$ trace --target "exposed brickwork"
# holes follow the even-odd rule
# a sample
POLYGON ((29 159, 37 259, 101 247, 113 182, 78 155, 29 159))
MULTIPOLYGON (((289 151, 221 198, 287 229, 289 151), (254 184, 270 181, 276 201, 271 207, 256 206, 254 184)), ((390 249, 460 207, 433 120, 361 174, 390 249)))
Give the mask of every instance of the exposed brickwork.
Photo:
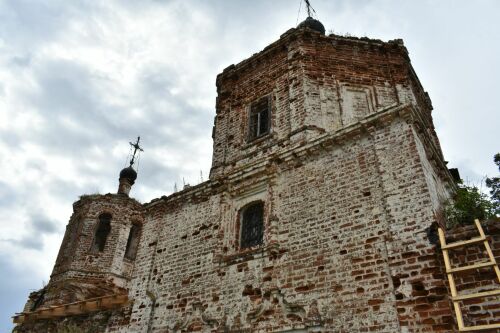
MULTIPOLYGON (((411 67, 406 49, 399 40, 389 42, 324 35, 305 29, 292 29, 260 53, 236 65, 231 66, 218 76, 213 164, 209 181, 142 206, 125 196, 113 195, 86 197, 76 203, 48 289, 46 304, 68 301, 53 289, 60 285, 78 287, 82 298, 97 292, 110 293, 126 287, 133 303, 106 323, 107 331, 134 332, 278 332, 294 330, 299 332, 454 332, 456 328, 450 305, 441 252, 432 241, 432 226, 436 224, 442 204, 450 195, 454 186, 444 161, 432 123, 430 102, 411 67), (239 210, 256 200, 264 202, 264 244, 244 249, 239 248, 239 210), (248 142, 248 110, 250 103, 264 96, 271 97, 271 133, 248 142), (112 229, 104 252, 95 255, 90 249, 98 218, 103 211, 113 215, 112 229), (142 233, 135 261, 127 261, 124 256, 128 233, 133 222, 142 223, 142 233)), ((468 306, 467 323, 494 322, 499 316, 499 306, 492 299, 482 307, 468 306)), ((491 275, 482 275, 480 279, 464 278, 461 283, 483 289, 491 275)), ((454 258, 462 264, 477 257, 477 250, 470 249, 454 258)), ((496 254, 499 250, 498 228, 490 224, 496 254)), ((450 238, 458 237, 468 229, 451 231, 450 238)))
POLYGON ((124 258, 126 244, 132 223, 143 223, 142 205, 135 200, 123 195, 108 194, 83 196, 73 206, 74 212, 69 221, 63 241, 52 273, 50 282, 44 295, 44 305, 62 304, 110 294, 123 292, 132 274, 133 262, 124 258), (108 236, 103 252, 91 251, 100 214, 107 213, 111 215, 111 230, 108 236))

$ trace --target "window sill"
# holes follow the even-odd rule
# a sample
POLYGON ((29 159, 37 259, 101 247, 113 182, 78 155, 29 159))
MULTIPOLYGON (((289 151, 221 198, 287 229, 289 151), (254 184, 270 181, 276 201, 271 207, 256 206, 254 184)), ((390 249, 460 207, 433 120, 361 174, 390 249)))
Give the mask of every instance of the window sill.
POLYGON ((274 258, 278 256, 283 252, 280 248, 279 243, 272 243, 272 244, 256 246, 251 248, 242 249, 237 252, 229 254, 219 255, 215 256, 215 261, 222 265, 228 266, 252 260, 257 259, 268 257, 274 258))
POLYGON ((246 149, 250 147, 254 146, 260 143, 268 140, 273 138, 274 137, 273 133, 270 132, 266 134, 256 138, 249 141, 248 140, 242 145, 242 149, 246 149))

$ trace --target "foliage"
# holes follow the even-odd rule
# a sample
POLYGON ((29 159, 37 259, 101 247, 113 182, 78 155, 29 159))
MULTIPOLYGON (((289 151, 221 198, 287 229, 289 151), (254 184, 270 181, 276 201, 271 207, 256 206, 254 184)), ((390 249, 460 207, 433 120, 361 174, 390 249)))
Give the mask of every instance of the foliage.
POLYGON ((450 227, 458 225, 474 224, 474 219, 485 220, 495 217, 495 204, 489 200, 487 195, 483 193, 475 186, 469 186, 460 184, 456 193, 454 200, 446 205, 444 213, 450 227))
MULTIPOLYGON (((481 192, 477 186, 472 186, 461 184, 458 185, 458 189, 453 201, 448 202, 445 208, 444 213, 450 227, 461 225, 472 224, 476 218, 483 221, 500 215, 500 177, 486 178, 486 184, 490 189, 491 200, 486 194, 481 192)), ((494 157, 494 163, 498 166, 500 172, 500 153, 497 153, 494 157)))
MULTIPOLYGON (((486 186, 490 189, 490 193, 492 202, 496 204, 498 209, 499 207, 500 209, 500 175, 499 177, 495 177, 489 178, 486 179, 486 186)), ((497 166, 500 172, 500 153, 497 153, 494 157, 494 162, 497 166)), ((496 211, 499 215, 500 211, 496 211)))

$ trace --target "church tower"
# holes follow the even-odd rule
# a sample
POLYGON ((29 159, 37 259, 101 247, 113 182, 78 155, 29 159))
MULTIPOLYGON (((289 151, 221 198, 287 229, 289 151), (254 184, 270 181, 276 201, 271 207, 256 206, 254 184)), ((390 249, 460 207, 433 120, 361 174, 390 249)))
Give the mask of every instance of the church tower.
POLYGON ((27 305, 34 311, 38 305, 51 306, 77 302, 106 295, 124 294, 132 273, 141 232, 143 221, 143 212, 142 205, 134 199, 129 197, 129 192, 137 177, 137 173, 133 168, 137 151, 141 151, 138 138, 137 143, 131 143, 134 152, 129 165, 120 172, 118 193, 83 195, 73 205, 73 213, 70 219, 48 284, 42 292, 32 297, 32 303, 27 305))
MULTIPOLYGON (((433 124, 431 102, 414 71, 402 40, 384 41, 327 34, 322 23, 310 15, 305 21, 281 35, 279 39, 249 58, 224 69, 216 78, 217 94, 213 135, 213 156, 209 180, 141 205, 128 195, 137 177, 134 153, 129 166, 120 172, 118 194, 82 196, 76 203, 44 299, 17 316, 25 332, 45 332, 34 329, 41 315, 60 326, 73 323, 80 328, 96 320, 100 331, 139 332, 425 332, 456 332, 447 295, 443 267, 432 234, 444 204, 456 187, 445 162, 433 124), (114 308, 89 307, 96 295, 103 295, 114 308), (49 305, 57 305, 59 317, 55 316, 49 305), (79 302, 79 312, 72 311, 73 302, 79 302)), ((139 140, 131 146, 139 153, 139 140)))

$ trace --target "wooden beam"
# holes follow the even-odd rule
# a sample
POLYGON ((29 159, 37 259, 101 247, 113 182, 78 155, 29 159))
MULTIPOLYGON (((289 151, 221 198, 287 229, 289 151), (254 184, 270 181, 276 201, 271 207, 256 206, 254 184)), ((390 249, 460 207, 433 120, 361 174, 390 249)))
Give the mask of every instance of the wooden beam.
POLYGON ((451 249, 459 247, 463 247, 465 246, 483 242, 489 238, 485 237, 477 237, 472 239, 464 241, 460 241, 452 243, 448 243, 447 245, 442 246, 442 249, 451 249))
POLYGON ((470 299, 493 296, 500 295, 500 289, 495 289, 497 290, 493 290, 482 292, 474 293, 462 295, 458 295, 452 298, 453 301, 458 301, 470 299))
POLYGON ((128 294, 112 294, 114 295, 109 295, 66 304, 41 308, 31 312, 27 312, 19 313, 12 317, 14 323, 18 324, 39 319, 47 319, 88 313, 104 309, 110 309, 128 303, 128 294))
POLYGON ((459 330, 461 332, 469 332, 474 331, 487 330, 491 329, 500 328, 500 323, 495 323, 497 324, 480 325, 476 326, 465 327, 459 330))
POLYGON ((447 268, 447 273, 453 273, 462 272, 470 270, 483 268, 488 267, 496 266, 496 263, 488 261, 489 262, 486 262, 478 263, 466 266, 448 269, 447 268))

